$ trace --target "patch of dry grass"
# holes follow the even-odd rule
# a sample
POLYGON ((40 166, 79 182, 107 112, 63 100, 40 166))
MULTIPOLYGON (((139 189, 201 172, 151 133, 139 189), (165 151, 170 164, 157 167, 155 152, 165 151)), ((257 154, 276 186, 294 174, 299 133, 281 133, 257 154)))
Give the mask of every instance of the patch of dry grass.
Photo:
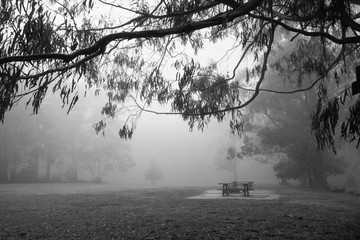
POLYGON ((336 193, 291 187, 276 187, 272 189, 282 196, 280 199, 263 201, 259 200, 223 199, 187 199, 188 197, 201 194, 206 188, 171 188, 100 191, 60 194, 21 194, 21 192, 2 191, 0 186, 0 239, 360 239, 360 198, 343 193, 336 193))

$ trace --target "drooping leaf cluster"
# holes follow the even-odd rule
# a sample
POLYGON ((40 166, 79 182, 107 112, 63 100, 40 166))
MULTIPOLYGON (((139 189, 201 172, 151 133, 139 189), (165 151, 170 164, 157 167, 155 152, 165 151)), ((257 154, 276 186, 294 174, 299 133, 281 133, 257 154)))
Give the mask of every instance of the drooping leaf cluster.
MULTIPOLYGON (((304 78, 317 75, 327 87, 332 80, 343 81, 340 71, 349 72, 350 64, 357 57, 360 26, 357 22, 359 12, 356 1, 262 0, 234 1, 230 0, 212 1, 165 0, 153 1, 124 1, 120 2, 87 0, 25 1, 14 0, 2 2, 0 20, 0 74, 1 79, 0 94, 0 119, 4 121, 5 113, 24 97, 34 113, 38 112, 44 98, 51 90, 58 95, 70 112, 80 97, 79 91, 81 87, 103 89, 109 93, 109 98, 102 111, 104 118, 94 125, 96 132, 103 132, 106 125, 106 118, 114 118, 119 115, 124 116, 123 126, 119 132, 121 137, 131 138, 138 118, 143 111, 151 111, 152 103, 169 104, 172 108, 167 114, 180 114, 189 124, 190 128, 197 127, 201 129, 213 118, 221 122, 229 115, 231 131, 238 132, 242 129, 240 109, 251 103, 259 94, 269 66, 273 66, 290 81, 295 80, 285 76, 296 75, 299 89, 304 78), (232 56, 235 65, 226 74, 216 71, 216 65, 202 66, 195 57, 209 43, 221 44, 232 38, 232 46, 224 46, 224 54, 243 51, 232 56), (284 37, 298 42, 296 51, 289 50, 288 55, 281 63, 274 63, 271 58, 272 51, 282 48, 284 37), (251 82, 253 88, 244 95, 240 94, 251 82), (239 71, 245 61, 252 62, 244 71, 239 71), (194 56, 190 57, 186 50, 190 47, 194 56)), ((317 87, 319 80, 302 91, 317 87)), ((330 104, 322 102, 322 109, 330 104)))
POLYGON ((0 26, 0 35, 2 39, 0 46, 0 54, 3 60, 0 65, 1 83, 1 94, 0 117, 3 122, 5 112, 11 109, 12 106, 23 97, 27 98, 27 105, 31 105, 34 113, 38 113, 42 101, 50 89, 54 92, 58 92, 63 103, 63 106, 68 105, 70 111, 78 99, 77 90, 77 82, 84 76, 94 77, 98 74, 93 58, 88 58, 86 62, 78 62, 70 67, 63 63, 72 61, 71 52, 77 49, 76 45, 80 48, 92 44, 95 40, 95 35, 88 30, 90 26, 85 21, 79 26, 69 20, 75 18, 78 14, 86 8, 82 7, 80 11, 75 9, 66 1, 60 5, 57 11, 52 12, 46 7, 42 1, 5 1, 2 7, 2 16, 8 16, 1 19, 0 26), (20 61, 16 59, 19 56, 23 56, 23 60, 20 61), (63 61, 56 61, 59 56, 63 61), (27 61, 27 56, 31 59, 27 61))
POLYGON ((351 142, 356 140, 358 142, 356 143, 357 149, 360 145, 360 99, 358 99, 356 103, 349 108, 349 114, 347 117, 346 121, 343 122, 341 128, 341 134, 344 138, 349 140, 351 142))
POLYGON ((334 136, 338 122, 339 116, 338 114, 339 110, 339 103, 336 97, 333 101, 329 101, 327 106, 322 110, 322 104, 321 99, 319 99, 316 110, 312 117, 312 130, 314 131, 317 142, 318 142, 319 148, 324 149, 329 146, 334 147, 335 142, 332 136, 334 136))

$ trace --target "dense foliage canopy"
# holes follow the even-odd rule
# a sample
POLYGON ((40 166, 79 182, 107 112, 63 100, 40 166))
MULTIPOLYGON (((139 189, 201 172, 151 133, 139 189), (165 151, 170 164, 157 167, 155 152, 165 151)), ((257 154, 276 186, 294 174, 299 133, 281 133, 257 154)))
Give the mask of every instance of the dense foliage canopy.
MULTIPOLYGON (((309 130, 311 124, 310 120, 310 116, 316 107, 316 91, 313 89, 306 92, 302 92, 274 97, 274 93, 269 93, 261 95, 255 100, 244 117, 247 117, 246 130, 254 135, 243 139, 248 139, 242 147, 243 153, 254 156, 257 155, 261 158, 263 162, 274 162, 273 169, 277 178, 279 179, 281 183, 286 183, 289 179, 300 180, 305 186, 328 187, 327 177, 333 175, 339 175, 345 172, 347 165, 342 156, 336 156, 332 150, 322 151, 317 150, 316 138, 309 130)), ((279 84, 279 80, 273 79, 272 84, 279 84)))
MULTIPOLYGON (((149 111, 153 102, 171 105, 171 111, 162 114, 181 114, 191 127, 203 128, 212 117, 220 121, 229 113, 231 131, 236 132, 242 129, 240 110, 249 104, 264 90, 283 94, 306 91, 314 88, 318 90, 317 110, 313 115, 313 129, 321 148, 331 146, 338 122, 338 112, 341 105, 351 94, 349 85, 354 78, 353 70, 359 54, 360 26, 358 22, 360 1, 356 0, 244 0, 160 0, 156 1, 60 0, 39 1, 33 0, 1 1, 0 28, 0 97, 0 119, 4 121, 5 115, 23 97, 36 114, 44 98, 51 90, 59 95, 70 111, 81 96, 79 90, 85 83, 86 88, 105 89, 108 93, 108 100, 102 111, 105 117, 113 118, 121 114, 126 115, 123 127, 118 133, 124 138, 131 138, 137 118, 144 111, 149 111), (203 67, 195 56, 208 43, 219 43, 225 48, 224 55, 229 55, 236 64, 225 73, 217 72, 217 61, 203 67), (279 92, 275 89, 265 89, 261 86, 267 79, 267 70, 271 66, 286 78, 287 75, 297 76, 297 88, 279 92), (284 38, 296 42, 295 48, 303 51, 289 51, 282 62, 275 63, 272 57, 281 46, 284 38), (334 95, 327 89, 335 84, 340 88, 334 95), (310 85, 303 85, 304 78, 313 80, 310 85), (242 63, 250 59, 251 64, 243 67, 242 63), (193 57, 186 49, 190 46, 194 53, 193 57), (308 49, 322 49, 315 54, 308 49), (241 54, 233 54, 237 49, 241 49, 241 54)), ((360 102, 358 96, 350 108, 342 128, 344 138, 360 141, 359 114, 360 102)), ((107 121, 103 120, 94 125, 98 132, 104 130, 107 121)))

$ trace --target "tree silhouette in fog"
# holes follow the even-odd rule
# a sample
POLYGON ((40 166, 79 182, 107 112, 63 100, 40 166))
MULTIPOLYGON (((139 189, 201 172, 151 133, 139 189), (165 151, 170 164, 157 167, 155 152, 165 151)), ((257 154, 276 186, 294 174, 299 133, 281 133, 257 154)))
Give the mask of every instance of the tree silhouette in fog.
MULTIPOLYGON (((330 175, 336 175, 344 173, 346 166, 343 159, 334 155, 334 152, 329 150, 321 151, 317 148, 317 139, 311 132, 311 120, 312 114, 317 107, 318 99, 318 93, 315 89, 311 89, 305 92, 298 92, 291 94, 284 94, 276 95, 270 92, 261 94, 248 109, 247 116, 246 129, 250 132, 255 132, 260 140, 258 145, 251 141, 245 142, 244 150, 252 155, 262 153, 276 156, 274 167, 275 174, 283 183, 290 179, 296 179, 301 180, 304 185, 310 186, 327 187, 327 177, 330 175)), ((270 71, 269 78, 273 87, 286 90, 297 84, 300 77, 304 83, 311 81, 309 75, 304 69, 301 75, 294 74, 294 70, 303 58, 297 57, 303 54, 312 55, 317 55, 323 50, 315 48, 316 44, 312 44, 313 48, 307 48, 309 52, 305 53, 305 49, 297 48, 294 49, 294 44, 284 40, 284 53, 290 48, 293 49, 290 55, 285 54, 281 57, 275 60, 275 69, 283 68, 282 63, 287 62, 288 69, 280 69, 288 74, 284 78, 275 71, 270 71)), ((335 146, 335 142, 331 144, 335 146)))
POLYGON ((239 160, 243 159, 243 157, 239 151, 234 147, 236 146, 231 146, 226 149, 219 149, 216 158, 215 163, 217 167, 217 170, 223 170, 231 172, 233 175, 233 181, 238 181, 238 166, 239 160))
POLYGON ((149 167, 145 172, 144 176, 146 180, 150 181, 152 184, 156 184, 161 180, 162 180, 164 176, 162 171, 156 160, 152 160, 150 163, 149 167))
POLYGON ((79 105, 67 116, 61 112, 55 107, 57 102, 56 96, 51 96, 46 99, 38 115, 28 118, 26 113, 22 108, 18 108, 8 114, 9 122, 0 126, 0 138, 5 141, 0 141, 0 182, 40 182, 69 181, 74 182, 78 181, 91 180, 86 176, 90 174, 92 179, 97 178, 100 180, 110 172, 119 170, 123 172, 134 166, 131 156, 131 149, 128 143, 120 138, 113 132, 107 133, 106 138, 94 134, 92 124, 96 118, 95 110, 96 99, 92 98, 94 102, 91 104, 93 108, 81 108, 83 103, 79 105))

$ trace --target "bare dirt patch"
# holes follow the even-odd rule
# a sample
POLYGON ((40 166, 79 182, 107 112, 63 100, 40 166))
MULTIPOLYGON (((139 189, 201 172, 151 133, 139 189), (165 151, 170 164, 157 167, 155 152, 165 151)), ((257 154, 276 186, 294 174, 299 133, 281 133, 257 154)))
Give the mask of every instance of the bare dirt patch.
MULTIPOLYGON (((50 193, 31 191, 30 185, 21 186, 29 189, 25 194, 18 190, 11 191, 11 186, 0 185, 0 239, 360 239, 360 198, 344 193, 336 193, 291 187, 271 187, 257 188, 279 195, 279 199, 269 199, 265 201, 260 201, 256 199, 230 198, 190 198, 196 196, 201 196, 212 188, 168 188, 146 189, 102 189, 95 190, 87 185, 83 185, 85 191, 65 191, 57 193, 54 191, 50 193)), ((39 185, 51 189, 51 185, 39 185)), ((19 189, 17 185, 13 185, 13 189, 19 189)))

